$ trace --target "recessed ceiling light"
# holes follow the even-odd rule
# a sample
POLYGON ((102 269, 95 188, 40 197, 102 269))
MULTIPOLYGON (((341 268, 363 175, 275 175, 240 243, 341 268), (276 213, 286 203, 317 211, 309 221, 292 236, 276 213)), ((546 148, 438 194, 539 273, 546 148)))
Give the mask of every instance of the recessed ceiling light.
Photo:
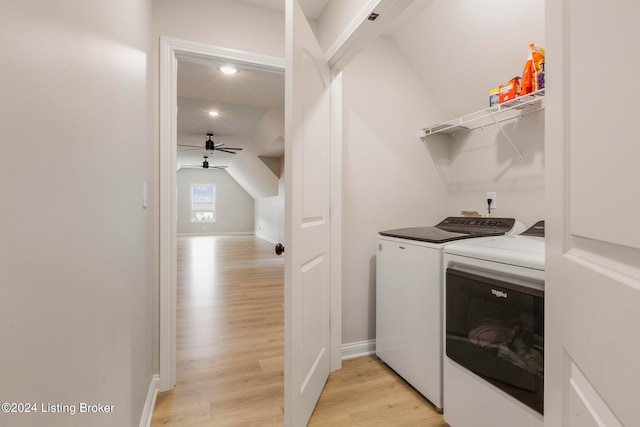
POLYGON ((213 117, 215 117, 219 116, 220 113, 217 111, 210 111, 208 114, 213 117))
POLYGON ((228 75, 235 74, 237 71, 237 69, 231 66, 222 66, 221 68, 220 66, 220 71, 226 74, 230 74, 228 75))

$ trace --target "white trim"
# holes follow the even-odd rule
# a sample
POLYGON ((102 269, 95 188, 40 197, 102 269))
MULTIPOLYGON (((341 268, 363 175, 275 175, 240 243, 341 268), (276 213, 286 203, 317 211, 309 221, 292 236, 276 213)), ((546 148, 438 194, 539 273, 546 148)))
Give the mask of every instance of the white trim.
POLYGON ((395 18, 399 17, 415 0, 370 0, 360 11, 326 51, 324 56, 333 70, 342 69, 375 39, 393 24, 395 18), (368 18, 373 11, 380 16, 373 22, 369 21, 368 18))
MULTIPOLYGON (((160 37, 160 233, 160 364, 159 387, 160 391, 172 390, 176 381, 176 333, 175 329, 177 264, 177 238, 176 223, 177 213, 176 190, 176 164, 177 128, 175 112, 177 108, 177 57, 195 58, 200 61, 209 61, 221 58, 255 66, 264 70, 284 72, 285 66, 285 59, 224 48, 167 37, 160 37)), ((341 273, 341 247, 342 225, 340 220, 341 214, 342 120, 341 99, 342 88, 341 75, 336 74, 332 84, 332 128, 331 132, 332 156, 332 225, 331 346, 330 357, 332 370, 340 369, 344 351, 340 341, 342 336, 341 303, 342 288, 341 273)), ((363 352, 359 350, 357 354, 371 354, 371 351, 363 352)), ((258 236, 268 241, 264 236, 258 236)))
POLYGON ((175 303, 177 268, 176 231, 177 210, 176 193, 176 147, 177 143, 176 128, 177 84, 177 68, 176 49, 170 39, 160 38, 160 86, 159 90, 160 98, 160 178, 159 182, 160 206, 160 248, 159 253, 160 289, 159 295, 160 309, 159 335, 160 349, 160 364, 159 368, 160 386, 161 391, 171 390, 174 386, 176 381, 175 363, 176 319, 176 308, 175 303))
POLYGON ((285 62, 284 58, 231 49, 197 42, 168 37, 161 37, 161 42, 163 41, 170 46, 175 54, 174 57, 189 58, 195 62, 208 63, 216 59, 223 59, 242 63, 263 71, 272 71, 283 72, 285 67, 285 62))
POLYGON ((334 56, 344 47, 346 42, 355 34, 357 30, 362 24, 371 14, 381 1, 382 0, 372 0, 366 5, 365 5, 338 37, 325 53, 325 59, 331 64, 335 60, 334 56))
POLYGON ((330 351, 331 371, 339 370, 342 366, 342 362, 340 349, 342 342, 342 149, 342 72, 332 73, 330 92, 331 114, 330 118, 331 124, 330 142, 331 146, 331 186, 330 193, 331 239, 330 244, 331 286, 330 290, 331 320, 330 330, 332 351, 330 351))
POLYGON ((342 355, 342 360, 346 360, 372 355, 374 355, 376 351, 376 339, 371 339, 369 340, 343 344, 341 349, 342 355))
POLYGON ((242 231, 238 232, 206 232, 184 233, 177 233, 177 237, 186 237, 207 236, 225 236, 248 235, 252 235, 256 234, 252 231, 242 231))
POLYGON ((167 37, 160 37, 160 142, 160 180, 159 184, 160 204, 160 233, 159 266, 160 287, 159 298, 160 302, 159 327, 160 391, 172 390, 176 381, 176 316, 177 242, 176 221, 177 217, 176 184, 176 166, 177 126, 176 122, 177 98, 177 65, 178 57, 206 61, 223 60, 239 62, 265 71, 284 72, 285 66, 284 58, 270 56, 241 51, 167 37))
POLYGON ((147 397, 145 403, 139 425, 139 427, 149 427, 151 424, 153 414, 155 406, 156 399, 159 392, 160 386, 160 380, 159 375, 155 374, 152 377, 148 391, 147 397))
POLYGON ((570 376, 569 383, 582 403, 598 426, 617 427, 622 427, 622 423, 618 419, 583 373, 571 359, 570 372, 570 376))
POLYGON ((255 236, 267 242, 275 245, 280 242, 276 240, 261 234, 255 233, 255 236))

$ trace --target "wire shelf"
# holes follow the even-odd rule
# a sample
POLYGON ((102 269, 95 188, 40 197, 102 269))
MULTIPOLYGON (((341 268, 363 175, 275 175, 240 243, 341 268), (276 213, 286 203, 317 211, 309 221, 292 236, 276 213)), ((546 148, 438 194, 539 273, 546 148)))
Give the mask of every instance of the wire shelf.
POLYGON ((505 121, 515 119, 532 112, 544 109, 545 89, 541 90, 510 100, 496 106, 492 107, 464 116, 445 122, 437 124, 424 128, 419 131, 419 137, 423 138, 439 133, 451 135, 490 125, 498 124, 505 121))

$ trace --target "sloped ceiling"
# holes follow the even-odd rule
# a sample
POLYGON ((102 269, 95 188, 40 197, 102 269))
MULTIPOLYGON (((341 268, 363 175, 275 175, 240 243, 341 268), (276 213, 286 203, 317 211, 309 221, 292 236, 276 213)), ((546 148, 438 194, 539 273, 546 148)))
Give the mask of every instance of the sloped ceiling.
MULTIPOLYGON (((253 70, 240 67, 238 74, 230 76, 220 73, 219 66, 224 65, 200 58, 187 58, 181 58, 178 64, 178 100, 177 131, 178 135, 177 168, 202 165, 205 155, 210 166, 227 166, 226 171, 254 198, 277 196, 280 170, 272 166, 284 153, 284 74, 253 70), (219 151, 209 152, 182 146, 203 146, 207 138, 206 133, 213 133, 215 143, 224 143, 226 147, 238 147, 244 149, 235 155, 219 151), (221 114, 217 117, 209 116, 209 111, 217 111, 221 114), (264 159, 272 159, 265 163, 264 159)), ((315 22, 320 16, 329 0, 298 0, 307 18, 315 22)), ((260 7, 284 11, 284 0, 241 0, 256 6, 256 13, 260 13, 260 7)))
POLYGON ((218 70, 221 64, 183 57, 178 63, 177 102, 178 106, 177 119, 177 168, 202 166, 205 154, 210 166, 227 166, 227 171, 254 198, 277 196, 279 178, 260 160, 259 156, 278 157, 284 155, 284 144, 270 144, 275 140, 284 136, 284 74, 268 72, 239 67, 238 74, 226 75, 218 70), (214 142, 224 144, 221 148, 243 148, 235 154, 220 151, 207 152, 203 149, 208 133, 212 133, 214 142), (215 117, 209 115, 209 111, 216 111, 220 114, 215 117))
MULTIPOLYGON (((298 0, 299 3, 305 15, 308 19, 315 20, 319 18, 326 6, 329 0, 298 0)), ((284 0, 241 0, 247 3, 250 3, 255 5, 283 11, 285 10, 285 4, 284 0)))
MULTIPOLYGON (((520 76, 528 55, 530 42, 544 47, 545 22, 544 17, 544 0, 520 0, 516 2, 509 0, 435 0, 427 2, 425 7, 416 11, 411 19, 406 19, 388 33, 441 107, 446 117, 451 118, 475 112, 488 106, 488 91, 516 76, 520 76)), ((421 4, 418 0, 413 7, 421 4)))
MULTIPOLYGON (((222 74, 219 70, 220 63, 201 58, 183 57, 178 62, 177 167, 200 167, 206 154, 209 166, 227 166, 226 171, 254 198, 277 196, 280 169, 271 167, 284 153, 284 74, 252 70, 241 66, 237 74, 230 76, 222 74), (230 147, 243 148, 234 154, 217 151, 210 152, 183 146, 202 147, 207 139, 206 133, 213 133, 214 142, 226 144, 221 148, 230 147), (209 116, 209 111, 217 111, 221 114, 216 117, 209 116), (271 164, 262 159, 272 159, 271 164)), ((298 0, 305 14, 312 21, 319 18, 329 0, 298 0)), ((256 6, 256 14, 261 7, 284 11, 284 0, 241 0, 256 6)))

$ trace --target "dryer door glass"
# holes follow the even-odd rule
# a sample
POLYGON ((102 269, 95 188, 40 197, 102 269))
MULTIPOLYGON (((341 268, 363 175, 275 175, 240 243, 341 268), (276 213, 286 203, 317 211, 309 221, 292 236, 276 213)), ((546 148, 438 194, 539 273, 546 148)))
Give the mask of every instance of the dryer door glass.
POLYGON ((449 268, 446 275, 446 354, 451 359, 537 411, 543 414, 544 342, 544 295, 543 291, 518 284, 483 275, 449 268))

